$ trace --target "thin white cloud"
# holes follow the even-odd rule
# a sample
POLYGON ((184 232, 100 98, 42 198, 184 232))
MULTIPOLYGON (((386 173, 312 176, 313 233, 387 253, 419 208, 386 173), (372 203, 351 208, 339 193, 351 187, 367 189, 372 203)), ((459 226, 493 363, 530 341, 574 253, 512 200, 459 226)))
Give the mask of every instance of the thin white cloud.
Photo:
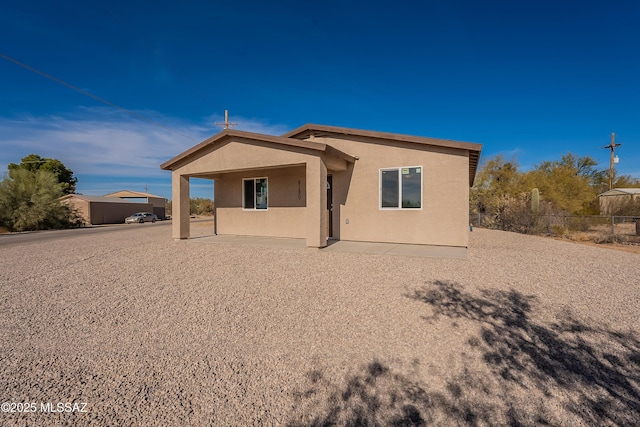
MULTIPOLYGON (((96 175, 121 176, 160 175, 160 164, 219 131, 214 125, 215 115, 208 126, 200 124, 181 123, 177 120, 165 117, 152 117, 177 132, 194 138, 190 140, 151 124, 134 120, 120 114, 99 114, 103 111, 86 111, 85 114, 74 114, 70 116, 25 117, 18 119, 0 119, 0 131, 3 149, 0 155, 0 165, 17 162, 25 155, 35 153, 45 157, 57 158, 77 173, 96 175)), ((253 119, 238 118, 243 130, 271 134, 279 134, 288 130, 283 126, 274 126, 265 124, 253 119)))
MULTIPOLYGON (((0 118, 0 170, 5 171, 9 162, 19 163, 21 158, 31 153, 61 160, 79 179, 80 188, 84 177, 93 184, 82 190, 87 194, 113 191, 111 184, 118 183, 118 189, 127 183, 136 184, 138 188, 147 180, 165 180, 163 194, 170 193, 170 173, 160 170, 159 165, 221 130, 213 123, 224 121, 222 117, 214 115, 199 123, 191 123, 164 116, 152 111, 137 112, 193 139, 188 139, 147 122, 140 121, 114 109, 99 108, 83 108, 67 115, 45 116, 25 116, 17 118, 0 118)), ((235 129, 274 135, 281 134, 288 130, 285 126, 267 124, 258 120, 234 116, 233 121, 242 124, 235 129)))
POLYGON ((0 132, 3 136, 3 152, 0 156, 0 162, 19 162, 20 158, 30 153, 59 159, 77 174, 120 176, 160 175, 159 164, 195 143, 173 135, 145 123, 133 123, 129 120, 113 120, 90 117, 83 119, 56 117, 30 118, 19 120, 0 120, 0 132))

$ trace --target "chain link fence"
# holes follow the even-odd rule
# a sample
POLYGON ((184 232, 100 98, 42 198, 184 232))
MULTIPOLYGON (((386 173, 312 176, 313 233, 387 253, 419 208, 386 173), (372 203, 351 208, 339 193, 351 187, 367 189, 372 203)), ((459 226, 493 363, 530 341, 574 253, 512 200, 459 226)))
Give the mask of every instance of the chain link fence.
POLYGON ((519 232, 521 233, 562 237, 583 241, 592 241, 598 243, 619 243, 640 245, 640 216, 582 216, 560 215, 541 215, 535 216, 531 214, 514 216, 489 215, 480 213, 470 213, 470 219, 473 226, 519 232))

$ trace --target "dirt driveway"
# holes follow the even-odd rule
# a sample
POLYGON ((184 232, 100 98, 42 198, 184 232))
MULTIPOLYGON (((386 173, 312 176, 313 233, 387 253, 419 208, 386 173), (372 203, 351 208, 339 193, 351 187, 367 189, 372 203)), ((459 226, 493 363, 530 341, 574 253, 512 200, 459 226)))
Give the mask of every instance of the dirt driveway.
POLYGON ((633 425, 640 417, 640 255, 511 233, 474 229, 468 260, 449 260, 217 244, 205 239, 172 241, 169 227, 147 224, 106 233, 0 247, 0 425, 429 425, 558 425, 633 425))

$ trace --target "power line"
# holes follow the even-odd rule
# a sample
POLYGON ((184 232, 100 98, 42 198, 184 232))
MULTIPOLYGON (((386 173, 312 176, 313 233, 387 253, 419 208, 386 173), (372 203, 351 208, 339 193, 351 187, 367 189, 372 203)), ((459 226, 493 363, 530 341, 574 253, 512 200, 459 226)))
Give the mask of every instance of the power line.
POLYGON ((0 57, 5 59, 31 71, 53 81, 65 86, 82 94, 107 105, 125 112, 130 115, 138 119, 162 128, 181 137, 197 142, 198 140, 166 126, 154 120, 120 106, 86 91, 48 74, 32 67, 17 60, 0 53, 0 57))

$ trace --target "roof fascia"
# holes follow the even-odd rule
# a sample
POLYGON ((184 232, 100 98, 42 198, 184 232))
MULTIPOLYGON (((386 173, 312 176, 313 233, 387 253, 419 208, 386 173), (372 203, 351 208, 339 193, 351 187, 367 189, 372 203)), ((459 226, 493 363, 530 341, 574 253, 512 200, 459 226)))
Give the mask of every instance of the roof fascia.
POLYGON ((334 148, 322 143, 280 137, 242 131, 230 130, 224 130, 194 146, 175 157, 161 164, 160 168, 164 170, 172 170, 174 166, 195 155, 205 148, 221 142, 229 138, 236 138, 250 142, 266 142, 284 146, 300 148, 312 150, 321 153, 325 153, 354 162, 355 158, 334 148))
POLYGON ((414 136, 410 135, 381 132, 321 125, 311 124, 306 124, 283 135, 280 137, 298 139, 300 136, 308 134, 314 131, 322 132, 339 135, 349 136, 349 135, 403 142, 410 142, 414 143, 464 149, 466 150, 479 151, 482 149, 482 144, 434 138, 414 136))
POLYGON ((300 127, 282 135, 282 137, 295 139, 304 138, 310 135, 314 132, 319 132, 337 135, 348 136, 357 136, 390 141, 405 142, 464 150, 469 153, 469 185, 473 186, 481 152, 482 144, 441 139, 415 136, 400 134, 355 129, 313 124, 306 124, 300 127))
POLYGON ((163 198, 162 196, 154 195, 149 193, 133 191, 131 190, 120 190, 115 192, 104 195, 107 197, 112 197, 112 195, 120 193, 128 193, 132 195, 128 196, 130 195, 124 196, 114 196, 119 198, 126 197, 146 198, 150 197, 159 198, 163 198))
POLYGON ((640 195, 640 190, 640 188, 614 188, 598 195, 601 196, 611 196, 636 195, 640 195), (639 190, 639 191, 632 191, 634 190, 639 190))

